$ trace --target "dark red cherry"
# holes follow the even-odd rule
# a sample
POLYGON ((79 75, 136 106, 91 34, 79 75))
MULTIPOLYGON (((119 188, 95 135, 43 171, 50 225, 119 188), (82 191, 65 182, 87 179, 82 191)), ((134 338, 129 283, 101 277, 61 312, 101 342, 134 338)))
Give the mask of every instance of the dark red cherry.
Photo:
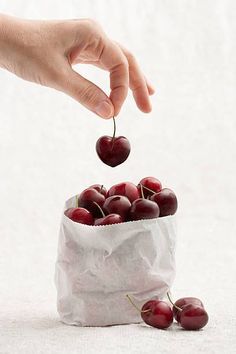
POLYGON ((98 140, 96 144, 96 150, 99 157, 104 163, 112 167, 114 167, 118 165, 123 163, 128 157, 130 153, 130 144, 128 140, 128 139, 123 136, 121 136, 113 138, 109 136, 103 136, 98 139, 98 140))
POLYGON ((170 307, 165 301, 157 300, 150 300, 144 304, 141 310, 141 316, 144 321, 144 322, 153 327, 161 329, 165 329, 167 328, 172 324, 173 320, 173 313, 170 307))
POLYGON ((114 167, 124 162, 128 157, 130 153, 130 148, 131 150, 130 144, 127 138, 123 136, 119 136, 117 137, 115 136, 116 130, 116 126, 115 119, 113 116, 113 120, 114 128, 113 135, 112 137, 108 136, 103 136, 99 138, 96 144, 96 150, 99 157, 104 163, 112 167, 114 167))
POLYGON ((85 189, 79 196, 79 200, 78 203, 79 207, 82 207, 90 211, 94 217, 94 218, 102 216, 101 215, 100 211, 97 206, 94 202, 95 202, 101 207, 102 207, 105 201, 105 196, 93 188, 87 188, 89 189, 85 189))
POLYGON ((154 177, 145 177, 139 182, 138 187, 140 193, 141 193, 141 189, 140 185, 141 183, 144 188, 143 189, 144 197, 146 198, 154 193, 161 191, 162 187, 161 182, 157 179, 154 177), (148 190, 149 188, 151 190, 148 190), (146 189, 147 187, 148 189, 146 189))
POLYGON ((135 200, 141 197, 140 196, 138 189, 136 185, 130 182, 123 182, 112 186, 108 191, 107 195, 110 196, 117 195, 121 195, 125 196, 129 199, 131 203, 135 200))
POLYGON ((136 199, 132 204, 130 209, 129 218, 131 220, 135 220, 148 219, 157 218, 159 215, 159 209, 158 205, 154 202, 146 199, 140 198, 138 199, 136 199))
POLYGON ((199 306, 195 304, 188 304, 183 307, 181 312, 180 315, 180 322, 179 322, 182 327, 187 330, 197 330, 203 328, 208 322, 208 315, 205 309, 201 306, 199 306))
POLYGON ((88 188, 92 188, 96 190, 100 193, 104 195, 106 198, 107 194, 107 191, 105 187, 103 185, 99 184, 95 184, 91 186, 88 188))
POLYGON ((200 299, 193 297, 185 297, 178 299, 174 304, 173 309, 172 307, 174 317, 178 323, 180 320, 180 314, 182 312, 175 307, 176 306, 182 309, 185 305, 192 304, 197 305, 203 307, 204 307, 203 304, 200 299))
POLYGON ((172 190, 168 188, 164 188, 158 193, 153 194, 149 199, 157 203, 160 209, 160 216, 174 215, 177 209, 178 205, 177 199, 175 194, 172 190))
POLYGON ((106 199, 103 206, 103 210, 104 210, 106 214, 110 214, 114 213, 120 215, 122 219, 122 221, 126 221, 127 220, 131 205, 131 204, 128 198, 124 196, 111 196, 106 199))
POLYGON ((114 214, 110 214, 101 218, 96 219, 94 223, 94 225, 98 226, 101 225, 108 225, 120 223, 122 222, 122 219, 120 215, 116 214, 112 213, 114 214))
POLYGON ((75 222, 83 224, 92 225, 94 224, 94 220, 92 214, 87 210, 83 208, 79 207, 77 208, 70 208, 65 211, 64 214, 69 218, 75 222))

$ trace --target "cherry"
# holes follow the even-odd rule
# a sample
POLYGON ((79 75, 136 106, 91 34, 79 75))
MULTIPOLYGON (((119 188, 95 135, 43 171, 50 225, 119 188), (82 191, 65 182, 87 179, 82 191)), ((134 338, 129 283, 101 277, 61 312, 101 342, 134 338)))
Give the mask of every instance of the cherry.
POLYGON ((160 212, 159 209, 158 205, 152 201, 145 199, 140 198, 138 199, 137 199, 132 203, 129 215, 129 219, 135 221, 133 220, 148 219, 156 218, 158 217, 160 212))
POLYGON ((181 312, 180 315, 180 324, 184 329, 189 330, 197 330, 203 328, 208 322, 209 317, 205 309, 201 306, 194 304, 188 304, 183 307, 181 312))
POLYGON ((100 193, 104 195, 106 198, 107 194, 107 191, 105 187, 103 185, 99 184, 95 184, 91 186, 88 188, 92 188, 96 190, 100 193))
POLYGON ((160 192, 162 188, 161 182, 157 179, 154 177, 145 177, 139 182, 138 187, 138 188, 141 193, 141 185, 140 187, 141 183, 144 188, 143 193, 144 191, 144 197, 146 198, 154 193, 160 192))
POLYGON ((95 202, 94 202, 100 211, 100 212, 102 216, 101 218, 97 218, 94 223, 94 225, 98 226, 101 225, 106 225, 120 223, 122 222, 122 219, 120 215, 114 213, 106 216, 104 212, 100 206, 95 202))
POLYGON ((177 209, 178 205, 177 199, 175 194, 171 189, 165 188, 160 191, 160 192, 153 194, 149 199, 157 203, 160 209, 160 216, 174 215, 177 209))
POLYGON ((108 214, 114 213, 120 215, 122 219, 122 221, 126 221, 128 217, 129 212, 131 205, 131 204, 128 198, 124 196, 111 196, 106 199, 104 204, 103 207, 104 211, 108 214))
POLYGON ((95 202, 101 207, 102 207, 105 201, 105 196, 93 188, 86 188, 79 196, 79 206, 85 208, 90 211, 95 218, 100 216, 100 212, 96 205, 93 203, 95 202))
POLYGON ((142 198, 139 198, 134 201, 133 202, 130 209, 129 218, 131 220, 149 219, 156 218, 159 216, 160 212, 158 205, 154 202, 150 200, 144 199, 144 192, 142 184, 141 187, 141 192, 142 198))
POLYGON ((112 167, 114 167, 124 162, 128 157, 130 153, 130 148, 131 150, 130 144, 127 138, 123 136, 121 136, 115 137, 116 130, 116 126, 114 116, 113 118, 114 128, 113 137, 107 136, 103 136, 98 139, 96 145, 96 150, 99 157, 104 163, 112 167))
POLYGON ((122 219, 120 215, 113 213, 114 214, 110 214, 101 218, 96 219, 94 223, 94 225, 98 226, 101 225, 105 225, 121 223, 122 221, 122 219))
POLYGON ((186 298, 182 298, 178 300, 174 303, 171 299, 169 292, 167 292, 167 296, 172 305, 176 308, 178 316, 177 318, 182 328, 189 330, 197 330, 204 327, 207 323, 209 318, 207 313, 203 306, 202 302, 199 299, 195 298, 188 297, 186 298), (180 307, 177 305, 177 303, 184 306, 180 307), (190 301, 192 302, 187 302, 190 301))
POLYGON ((129 295, 126 295, 129 300, 132 304, 141 314, 141 316, 144 322, 149 325, 153 327, 161 329, 165 329, 167 328, 172 324, 173 320, 173 313, 170 307, 166 302, 159 300, 151 300, 145 303, 140 311, 131 299, 129 295))
POLYGON ((173 320, 173 313, 169 305, 164 301, 158 300, 160 301, 155 301, 151 300, 144 304, 142 308, 141 312, 141 316, 144 321, 144 322, 153 327, 155 327, 161 329, 165 329, 169 327, 172 324, 173 320), (146 312, 142 312, 147 310, 150 310, 146 312))
POLYGON ((132 202, 140 197, 140 194, 138 189, 136 185, 130 182, 122 182, 111 187, 108 191, 108 196, 118 195, 122 195, 127 197, 130 201, 132 204, 132 202))
POLYGON ((69 218, 75 222, 77 222, 83 224, 92 225, 94 224, 94 220, 92 214, 87 210, 83 208, 79 207, 77 208, 70 208, 65 211, 64 214, 69 218))
POLYGON ((193 297, 185 297, 177 300, 174 304, 172 309, 173 311, 174 318, 175 318, 177 322, 180 322, 180 315, 181 311, 178 309, 182 309, 185 305, 192 304, 200 306, 204 308, 204 306, 200 299, 193 297))

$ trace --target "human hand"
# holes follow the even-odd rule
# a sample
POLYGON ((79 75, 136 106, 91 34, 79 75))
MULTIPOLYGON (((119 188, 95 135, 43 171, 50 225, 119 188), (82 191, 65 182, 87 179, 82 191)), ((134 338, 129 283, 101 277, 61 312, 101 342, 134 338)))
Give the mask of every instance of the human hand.
POLYGON ((103 118, 109 118, 118 114, 127 95, 128 87, 132 90, 135 101, 140 110, 147 113, 151 111, 151 106, 149 96, 154 93, 154 89, 146 80, 140 69, 134 56, 125 48, 108 38, 98 23, 89 19, 45 21, 19 19, 11 16, 0 15, 0 66, 12 72, 23 79, 56 89, 69 95, 89 109, 103 118), (73 70, 73 65, 78 63, 91 64, 110 72, 110 95, 108 96, 96 85, 73 70))

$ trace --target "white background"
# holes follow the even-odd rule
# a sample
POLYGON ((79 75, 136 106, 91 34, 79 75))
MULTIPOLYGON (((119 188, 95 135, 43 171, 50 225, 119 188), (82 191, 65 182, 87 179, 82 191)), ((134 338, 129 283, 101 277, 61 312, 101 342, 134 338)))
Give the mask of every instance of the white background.
MULTIPOLYGON (((0 71, 0 267, 0 353, 24 352, 67 353, 94 353, 102 342, 104 354, 116 346, 116 353, 150 353, 158 344, 163 353, 184 352, 232 352, 235 341, 235 274, 236 225, 235 221, 236 179, 236 110, 235 106, 236 88, 236 3, 232 0, 188 0, 108 1, 102 0, 68 1, 0 0, 0 12, 27 18, 44 19, 56 19, 90 17, 100 22, 109 36, 122 43, 135 54, 145 74, 157 89, 152 99, 153 111, 149 115, 139 112, 130 93, 117 120, 118 134, 128 136, 132 146, 132 152, 126 163, 114 169, 102 164, 95 153, 95 142, 101 135, 112 134, 112 121, 102 120, 62 93, 26 82, 5 71, 0 71), (146 175, 154 175, 176 192, 179 200, 178 220, 179 232, 177 255, 177 276, 173 290, 175 297, 187 295, 199 296, 207 305, 211 318, 209 325, 204 331, 192 334, 176 330, 168 332, 147 330, 143 327, 129 326, 104 329, 82 329, 67 327, 59 323, 55 307, 56 295, 53 279, 59 224, 64 201, 93 183, 102 183, 107 186, 125 180, 137 182, 146 175), (168 345, 171 337, 175 349, 168 345)), ((108 93, 109 83, 107 74, 92 68, 77 66, 78 71, 98 84, 108 93)))

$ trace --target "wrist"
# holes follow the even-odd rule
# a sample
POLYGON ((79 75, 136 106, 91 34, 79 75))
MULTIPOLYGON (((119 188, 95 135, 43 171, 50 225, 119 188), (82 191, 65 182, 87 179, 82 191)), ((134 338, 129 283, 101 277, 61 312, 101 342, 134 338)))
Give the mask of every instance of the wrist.
POLYGON ((8 19, 6 15, 0 14, 0 67, 5 68, 6 68, 6 60, 8 49, 7 51, 8 35, 8 29, 7 31, 8 24, 7 26, 8 19))
POLYGON ((16 41, 18 30, 17 24, 18 22, 16 18, 8 15, 0 14, 0 67, 8 69, 8 63, 12 61, 12 58, 14 53, 16 41))

